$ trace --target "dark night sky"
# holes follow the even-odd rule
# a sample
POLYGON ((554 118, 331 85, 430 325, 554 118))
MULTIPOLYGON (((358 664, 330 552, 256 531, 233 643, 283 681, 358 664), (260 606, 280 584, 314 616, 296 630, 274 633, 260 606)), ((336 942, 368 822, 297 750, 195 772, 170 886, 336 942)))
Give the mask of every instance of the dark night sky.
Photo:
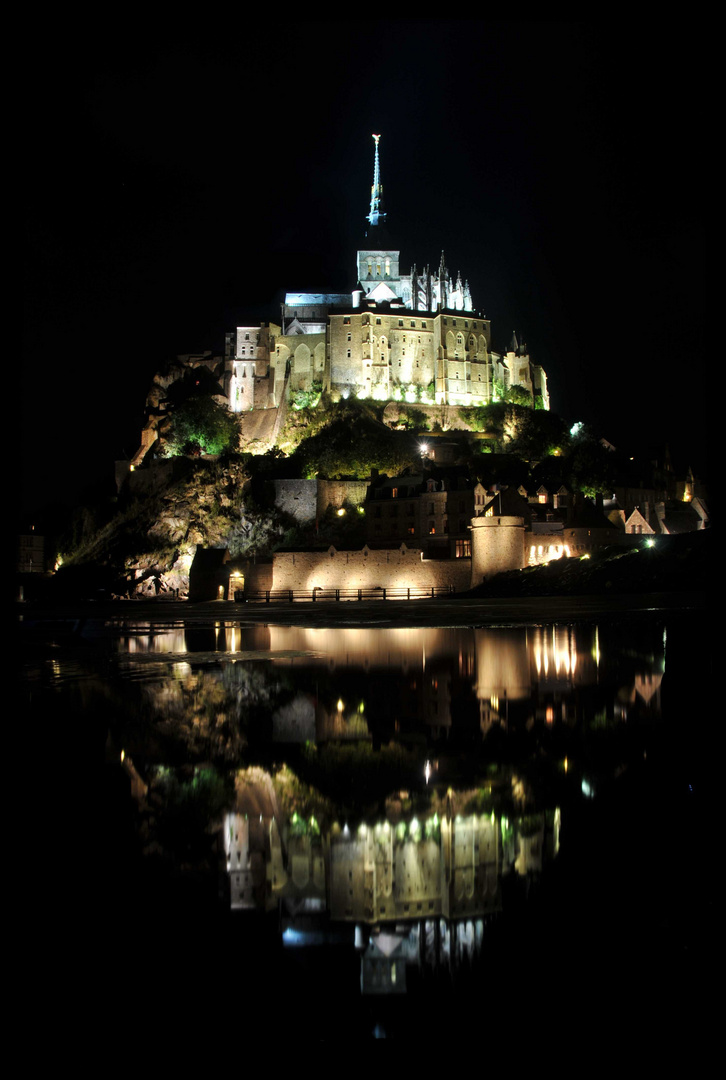
POLYGON ((381 133, 382 176, 390 229, 402 250, 402 265, 436 263, 444 247, 449 268, 469 279, 477 309, 492 319, 494 348, 504 348, 516 327, 548 373, 554 408, 568 418, 586 420, 617 445, 668 442, 677 458, 704 467, 706 390, 699 376, 702 351, 701 95, 692 37, 674 24, 652 31, 613 24, 307 20, 304 29, 281 30, 270 21, 219 29, 217 37, 180 40, 114 34, 97 49, 33 42, 33 72, 21 156, 27 211, 24 400, 25 499, 31 509, 56 496, 77 501, 88 484, 112 477, 113 460, 133 453, 138 445, 144 399, 153 373, 174 354, 208 348, 221 353, 224 332, 239 323, 277 317, 285 289, 350 289, 369 196, 374 131, 381 133))

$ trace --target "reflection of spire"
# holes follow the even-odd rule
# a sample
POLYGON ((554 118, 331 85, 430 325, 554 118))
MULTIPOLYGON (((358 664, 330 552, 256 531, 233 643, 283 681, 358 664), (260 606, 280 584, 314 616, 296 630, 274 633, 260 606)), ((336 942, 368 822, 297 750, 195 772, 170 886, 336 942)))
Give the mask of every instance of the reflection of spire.
POLYGON ((366 218, 372 226, 379 224, 379 221, 387 215, 382 210, 382 186, 380 182, 380 174, 378 145, 381 135, 372 135, 375 142, 374 177, 371 193, 370 211, 366 218))

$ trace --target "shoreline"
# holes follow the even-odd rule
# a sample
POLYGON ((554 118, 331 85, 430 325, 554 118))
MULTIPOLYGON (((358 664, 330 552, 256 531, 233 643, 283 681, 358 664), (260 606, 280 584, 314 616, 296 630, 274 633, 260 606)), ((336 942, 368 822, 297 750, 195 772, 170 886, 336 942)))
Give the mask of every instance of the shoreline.
POLYGON ((702 615, 709 606, 706 592, 695 591, 610 595, 418 600, 330 601, 283 603, 242 603, 220 600, 193 604, 186 600, 156 599, 83 602, 53 606, 28 602, 15 604, 16 617, 20 625, 78 619, 177 621, 186 622, 220 620, 247 625, 302 625, 334 628, 346 626, 448 627, 508 625, 547 622, 568 622, 607 618, 616 619, 681 614, 702 615))

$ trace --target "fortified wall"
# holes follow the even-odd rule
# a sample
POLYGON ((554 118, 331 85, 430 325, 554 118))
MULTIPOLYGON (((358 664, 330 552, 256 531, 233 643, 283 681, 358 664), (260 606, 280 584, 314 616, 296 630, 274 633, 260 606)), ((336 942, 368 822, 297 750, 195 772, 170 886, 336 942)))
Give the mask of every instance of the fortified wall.
POLYGON ((312 592, 316 588, 327 589, 392 589, 445 587, 452 586, 457 591, 469 589, 470 583, 470 563, 468 559, 448 560, 424 560, 420 549, 408 549, 404 543, 400 548, 391 550, 370 550, 367 546, 358 551, 337 551, 333 546, 324 552, 306 551, 277 553, 273 556, 272 577, 274 590, 294 589, 312 592))
POLYGON ((344 505, 361 506, 365 503, 369 480, 279 479, 274 481, 275 491, 275 506, 301 524, 305 524, 323 516, 328 508, 341 509, 344 505))

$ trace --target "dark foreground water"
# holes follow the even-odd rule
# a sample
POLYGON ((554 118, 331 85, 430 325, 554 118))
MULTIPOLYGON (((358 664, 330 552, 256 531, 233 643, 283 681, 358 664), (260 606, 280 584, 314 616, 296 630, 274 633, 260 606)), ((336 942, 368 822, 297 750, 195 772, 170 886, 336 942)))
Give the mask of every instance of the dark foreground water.
POLYGON ((226 608, 218 618, 180 617, 175 607, 141 618, 121 607, 118 616, 25 618, 18 624, 23 648, 22 708, 46 778, 37 789, 29 766, 31 905, 38 923, 37 978, 55 987, 74 972, 62 1006, 131 1030, 168 1024, 217 1037, 329 1041, 477 1031, 483 1025, 570 1037, 600 1025, 601 1037, 625 1024, 654 1039, 668 1017, 693 1008, 716 950, 713 805, 718 707, 712 699, 712 648, 700 614, 657 612, 518 626, 407 628, 382 611, 379 625, 332 627, 246 625, 226 608))

